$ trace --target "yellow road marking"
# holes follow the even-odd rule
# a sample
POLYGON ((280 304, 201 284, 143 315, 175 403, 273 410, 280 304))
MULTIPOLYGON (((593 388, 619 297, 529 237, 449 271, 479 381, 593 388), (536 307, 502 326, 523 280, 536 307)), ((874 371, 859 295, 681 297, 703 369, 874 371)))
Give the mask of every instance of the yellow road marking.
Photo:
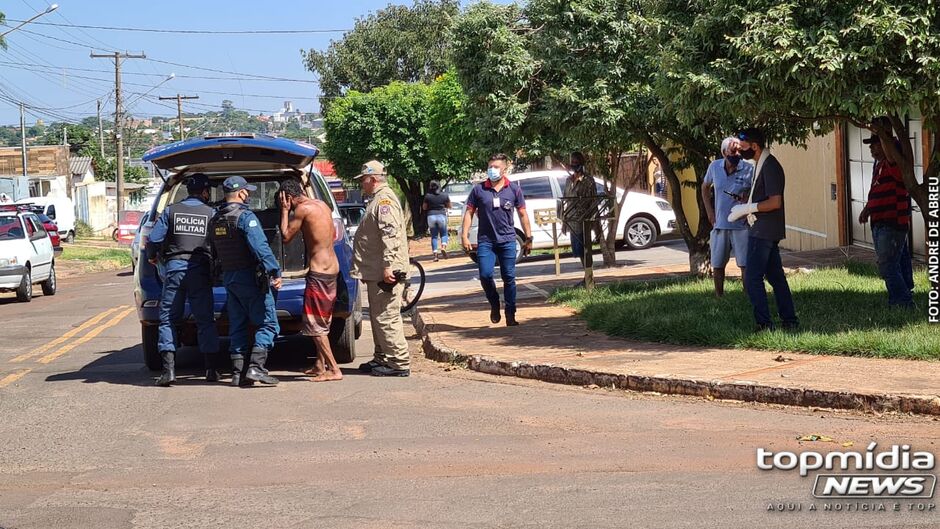
POLYGON ((80 338, 69 344, 64 346, 57 350, 39 359, 38 363, 47 364, 60 357, 76 347, 93 339, 98 336, 101 332, 118 324, 122 319, 135 310, 135 308, 131 307, 120 313, 110 320, 105 324, 95 328, 80 338))
POLYGON ((13 383, 22 378, 32 370, 28 368, 18 372, 12 373, 6 376, 0 380, 0 388, 3 388, 13 383))
POLYGON ((121 309, 128 307, 126 304, 121 306, 112 308, 97 315, 76 328, 64 334, 60 337, 30 352, 25 353, 10 360, 10 362, 15 363, 21 362, 30 358, 41 355, 50 349, 63 343, 78 334, 97 324, 109 315, 121 309))

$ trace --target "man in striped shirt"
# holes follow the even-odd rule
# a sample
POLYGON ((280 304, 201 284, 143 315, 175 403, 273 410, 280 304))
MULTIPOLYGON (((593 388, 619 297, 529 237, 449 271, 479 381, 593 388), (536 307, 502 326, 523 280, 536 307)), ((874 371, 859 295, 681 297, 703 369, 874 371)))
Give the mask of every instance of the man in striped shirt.
POLYGON ((911 223, 911 197, 904 184, 900 169, 894 162, 888 159, 878 136, 873 133, 870 138, 862 141, 870 146, 871 154, 875 161, 871 188, 868 195, 868 202, 859 217, 859 222, 863 224, 871 222, 873 237, 880 275, 884 279, 888 295, 888 305, 909 308, 914 308, 912 292, 914 287, 911 255, 908 245, 908 235, 911 223))

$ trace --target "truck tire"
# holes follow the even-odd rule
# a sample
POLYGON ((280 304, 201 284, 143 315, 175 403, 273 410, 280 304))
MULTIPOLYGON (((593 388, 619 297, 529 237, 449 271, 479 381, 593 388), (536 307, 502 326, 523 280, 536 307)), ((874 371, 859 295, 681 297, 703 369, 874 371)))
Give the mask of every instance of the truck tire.
POLYGON ((16 299, 21 302, 27 302, 31 301, 33 292, 32 289, 32 280, 30 268, 27 266, 23 277, 19 286, 16 290, 16 299))
POLYGON ((141 325, 142 347, 145 365, 152 371, 158 371, 162 370, 162 359, 158 347, 158 327, 150 325, 141 325))
POLYGON ((356 357, 355 318, 351 315, 344 319, 333 319, 329 335, 332 351, 338 364, 345 364, 353 362, 356 357))

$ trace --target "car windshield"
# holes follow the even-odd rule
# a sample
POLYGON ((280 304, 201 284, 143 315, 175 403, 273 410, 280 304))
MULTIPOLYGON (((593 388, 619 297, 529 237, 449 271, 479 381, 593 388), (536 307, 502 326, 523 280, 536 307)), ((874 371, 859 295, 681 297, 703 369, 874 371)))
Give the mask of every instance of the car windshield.
POLYGON ((18 217, 10 216, 0 217, 0 240, 12 240, 24 238, 25 234, 19 219, 18 217))
POLYGON ((472 189, 474 184, 466 182, 468 183, 448 183, 444 190, 449 194, 456 195, 465 195, 469 194, 472 189))
POLYGON ((357 226, 360 224, 366 208, 359 206, 341 206, 340 208, 342 216, 347 220, 349 226, 357 226))

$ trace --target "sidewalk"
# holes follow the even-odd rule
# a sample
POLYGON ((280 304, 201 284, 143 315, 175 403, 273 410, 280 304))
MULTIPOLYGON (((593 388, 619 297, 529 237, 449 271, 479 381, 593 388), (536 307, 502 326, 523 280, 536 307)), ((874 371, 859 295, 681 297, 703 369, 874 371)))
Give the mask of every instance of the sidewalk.
MULTIPOLYGON (((415 321, 427 357, 439 361, 465 364, 471 369, 485 373, 536 379, 557 383, 607 387, 643 391, 791 405, 851 409, 878 412, 893 411, 940 415, 940 362, 929 362, 814 355, 747 350, 705 349, 628 341, 588 330, 585 322, 567 307, 548 303, 546 297, 557 285, 572 284, 580 277, 570 274, 561 278, 522 278, 518 285, 520 327, 510 328, 489 323, 489 307, 478 288, 422 299, 415 321)), ((688 265, 676 266, 596 270, 598 283, 632 278, 643 279, 686 273, 688 265)), ((831 262, 843 254, 838 249, 824 252, 793 254, 783 260, 793 268, 831 262)), ((867 259, 865 251, 852 250, 853 258, 867 259)))

